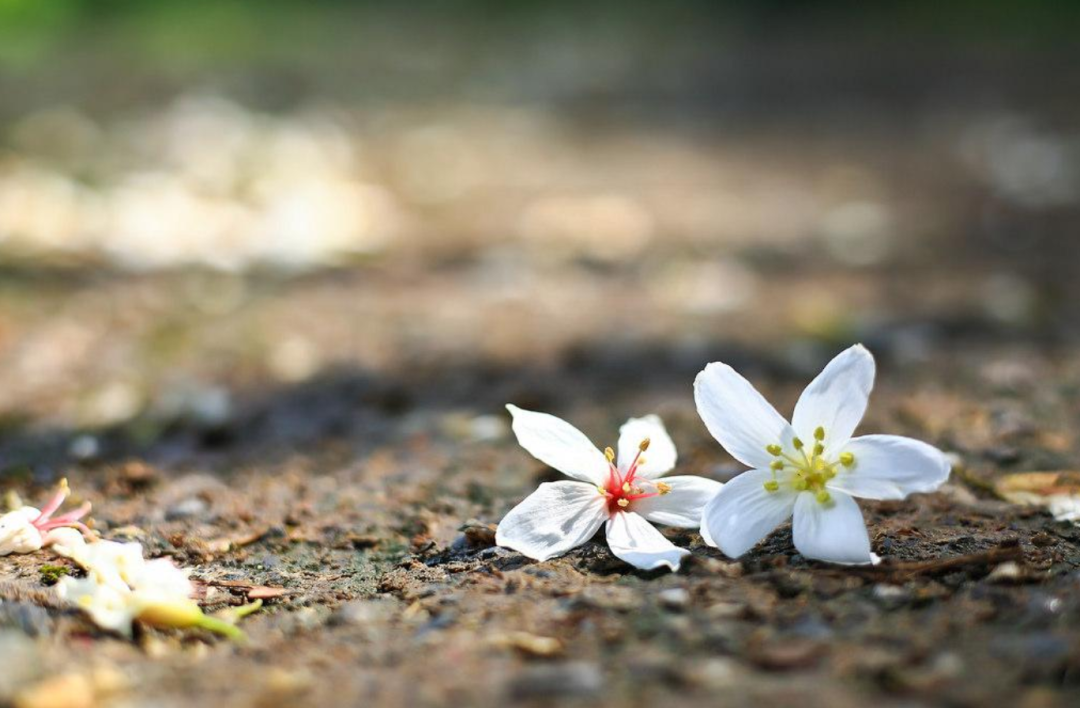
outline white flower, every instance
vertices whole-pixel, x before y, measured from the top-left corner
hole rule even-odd
[[[63,534],[53,546],[59,554],[70,558],[88,571],[86,578],[62,577],[56,588],[60,598],[84,610],[99,627],[130,636],[133,621],[137,619],[150,624],[169,627],[199,626],[240,640],[242,633],[228,622],[203,614],[197,603],[192,599],[193,589],[187,570],[179,568],[168,558],[144,560],[142,546],[137,542],[124,543],[101,541],[87,544],[75,535]]]
[[[86,503],[78,509],[56,517],[52,516],[59,508],[70,492],[66,479],[62,479],[58,490],[42,510],[28,506],[0,515],[0,557],[13,553],[32,553],[53,542],[53,534],[58,530],[64,528],[77,528],[87,535],[92,532],[78,520],[90,512],[90,504]]]
[[[617,557],[641,569],[649,570],[664,566],[677,571],[682,558],[690,552],[672,545],[650,522],[685,528],[699,528],[703,506],[720,490],[721,483],[695,476],[677,476],[656,481],[675,466],[676,450],[660,419],[654,415],[629,420],[620,430],[617,454],[609,448],[602,453],[580,431],[558,417],[507,406],[513,417],[513,429],[521,445],[536,458],[576,480],[546,483],[507,514],[497,528],[496,543],[542,562],[587,542],[605,523],[608,546]]]
[[[912,493],[934,491],[947,480],[951,468],[944,455],[934,447],[910,438],[882,435],[851,438],[866,409],[875,374],[874,357],[860,344],[840,353],[804,391],[796,406],[792,423],[788,423],[747,380],[723,363],[709,364],[694,381],[698,411],[711,433],[734,458],[753,468],[728,482],[704,510],[702,536],[731,558],[742,555],[784,521],[793,517],[793,537],[795,546],[805,557],[845,564],[867,564],[873,561],[863,516],[853,497],[873,499],[901,499]]]

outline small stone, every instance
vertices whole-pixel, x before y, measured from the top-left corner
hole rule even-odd
[[[689,592],[684,588],[669,588],[658,593],[658,599],[661,605],[666,609],[680,611],[686,608],[690,603],[691,598]]]
[[[556,638],[540,636],[525,632],[510,632],[493,638],[492,643],[501,646],[515,649],[524,654],[536,657],[551,657],[562,653],[564,644]]]
[[[712,690],[728,688],[735,683],[740,672],[737,662],[731,659],[723,658],[711,658],[701,661],[695,662],[688,671],[684,674],[684,678],[690,683]]]
[[[69,673],[51,677],[17,692],[13,702],[14,708],[91,708],[95,705],[93,685],[85,675]]]
[[[1006,584],[1020,582],[1024,576],[1023,570],[1020,565],[1013,561],[1008,561],[998,565],[987,577],[987,582]]]
[[[209,506],[206,501],[198,497],[190,497],[180,501],[166,509],[165,514],[165,520],[170,521],[181,520],[199,516],[203,514],[208,510]]]
[[[3,668],[0,672],[0,703],[5,705],[11,702],[16,693],[25,686],[39,677],[45,671],[47,664],[45,658],[40,652],[34,642],[21,632],[3,629],[0,633],[0,664]]]
[[[585,697],[597,695],[602,691],[604,684],[603,677],[598,666],[589,662],[566,662],[568,663],[538,665],[529,667],[511,679],[508,689],[511,696],[515,698],[554,697]]]

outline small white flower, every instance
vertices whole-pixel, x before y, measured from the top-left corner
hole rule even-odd
[[[851,437],[864,414],[875,375],[874,357],[858,344],[839,354],[801,394],[790,425],[745,378],[723,363],[711,363],[696,377],[695,394],[698,410],[710,432],[734,458],[753,468],[728,482],[704,510],[702,536],[730,557],[739,557],[786,520],[793,517],[794,546],[807,558],[846,564],[869,564],[873,559],[863,516],[853,497],[873,499],[901,499],[912,493],[934,491],[949,478],[950,464],[938,449],[910,438],[882,435]]]
[[[53,542],[53,535],[57,529],[75,528],[86,534],[92,533],[78,520],[90,512],[90,504],[86,503],[78,509],[56,517],[52,516],[59,508],[70,492],[66,479],[63,479],[58,490],[42,510],[28,506],[0,515],[0,557],[15,553],[32,553]]]
[[[65,577],[58,582],[57,591],[62,599],[85,611],[98,626],[128,636],[132,634],[132,624],[136,619],[154,625],[170,627],[198,626],[238,639],[243,637],[242,633],[228,622],[203,614],[197,603],[191,598],[194,589],[188,576],[189,571],[179,568],[168,558],[144,560],[142,546],[138,542],[122,543],[110,541],[99,541],[87,544],[80,538],[69,533],[61,535],[53,546],[57,552],[73,560],[88,571],[87,577],[80,579]]]
[[[660,419],[653,415],[630,420],[621,427],[617,454],[609,448],[602,454],[583,433],[557,417],[507,405],[519,443],[536,458],[576,480],[546,483],[507,514],[497,528],[496,543],[542,562],[588,542],[605,523],[607,543],[616,557],[647,571],[664,565],[675,571],[689,551],[673,546],[650,522],[685,528],[699,528],[703,506],[721,489],[721,483],[695,476],[678,476],[657,480],[675,466],[676,450]]]

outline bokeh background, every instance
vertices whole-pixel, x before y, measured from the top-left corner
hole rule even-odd
[[[1048,347],[1074,341],[1077,332],[1075,256],[1080,192],[1080,84],[1075,33],[1080,13],[1073,3],[982,2],[885,4],[772,2],[678,3],[313,2],[1,0],[0,27],[0,415],[5,421],[78,432],[140,421],[138,436],[180,419],[226,420],[238,393],[256,394],[343,367],[408,379],[414,367],[544,366],[577,358],[660,370],[673,358],[689,367],[739,343],[768,344],[771,357],[811,369],[833,345],[854,339],[881,340],[898,356],[924,360],[961,337]]]
[[[502,406],[507,402],[562,414],[607,445],[627,416],[655,411],[665,415],[689,473],[726,478],[739,469],[708,437],[692,409],[692,376],[708,361],[725,359],[750,375],[787,411],[808,377],[839,349],[862,340],[876,352],[882,375],[868,427],[921,436],[989,473],[1074,466],[1080,420],[1080,5],[1067,1],[347,2],[345,0],[0,0],[0,479],[5,491],[40,497],[61,475],[94,502],[100,530],[142,528],[154,552],[173,553],[204,577],[247,578],[308,593],[280,613],[250,621],[258,645],[309,658],[314,687],[436,701],[455,684],[459,697],[505,696],[503,681],[521,667],[480,654],[467,627],[456,636],[451,603],[414,610],[405,582],[380,586],[405,603],[383,617],[386,645],[349,636],[343,629],[297,646],[294,633],[340,601],[376,591],[375,579],[408,553],[461,547],[461,524],[491,524],[546,476],[513,442]],[[266,656],[245,654],[247,664],[140,663],[142,686],[173,683],[174,698],[198,686],[281,686],[264,679]],[[916,690],[977,705],[1019,685],[1010,672],[1038,651],[1012,643],[996,658],[962,663],[955,684],[924,682]],[[608,643],[582,649],[641,701],[651,695]],[[330,584],[287,539],[314,540],[354,579]],[[321,641],[336,641],[367,673],[320,674]],[[671,655],[746,647],[731,638],[703,638],[699,646],[676,634]],[[837,693],[827,671],[813,687],[832,706],[860,704],[860,693]],[[213,554],[205,540],[247,534],[252,550]],[[540,675],[505,690],[541,693],[570,679]],[[925,559],[932,552],[895,533],[897,546]],[[972,639],[960,652],[979,658],[992,639]],[[740,696],[773,683],[751,673]],[[980,551],[969,534],[947,548]],[[443,658],[417,667],[399,656]]]

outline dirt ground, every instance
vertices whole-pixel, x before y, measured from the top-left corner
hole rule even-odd
[[[1080,455],[1080,289],[1075,273],[1079,115],[1062,90],[1067,52],[875,54],[790,38],[683,56],[685,85],[637,72],[636,93],[620,93],[626,76],[612,68],[604,84],[548,84],[543,106],[503,99],[477,106],[385,98],[378,109],[337,98],[335,130],[359,147],[363,179],[389,196],[397,232],[367,253],[287,269],[239,260],[215,270],[195,245],[178,263],[112,260],[108,246],[78,251],[20,244],[0,262],[0,485],[8,503],[40,504],[64,476],[106,539],[135,539],[193,569],[208,612],[266,596],[265,609],[244,620],[245,646],[193,631],[138,630],[134,642],[102,632],[52,596],[52,566],[77,569],[48,552],[0,558],[0,704],[32,707],[658,705],[714,706],[1073,706],[1080,698],[1080,527],[996,498],[989,487],[1008,472],[1075,469]],[[494,526],[539,483],[557,478],[515,444],[505,403],[564,416],[604,447],[627,416],[661,414],[679,449],[679,472],[726,480],[741,470],[708,434],[693,408],[691,381],[704,364],[722,359],[746,374],[784,413],[831,355],[860,340],[878,357],[878,383],[861,431],[910,435],[950,453],[955,473],[940,493],[862,505],[880,567],[842,568],[805,560],[794,551],[787,525],[737,562],[704,545],[698,533],[667,530],[672,541],[695,552],[679,573],[636,572],[613,557],[601,538],[544,564],[493,546]],[[155,86],[178,103],[149,100],[133,114],[86,111],[105,137],[134,131],[144,143],[109,142],[90,180],[105,201],[124,196],[128,169],[188,170],[153,151],[155,131],[204,109],[233,128],[262,130],[270,109],[245,109],[243,82],[232,103],[192,103],[184,87]],[[86,154],[41,157],[44,143],[6,117],[0,176],[22,180],[28,163],[75,175],[86,168]],[[308,106],[273,114],[284,132],[310,129]],[[466,191],[417,178],[469,173]],[[41,211],[83,218],[83,201]],[[29,79],[0,76],[0,88],[13,96]],[[160,221],[187,224],[185,214],[160,213]]]

